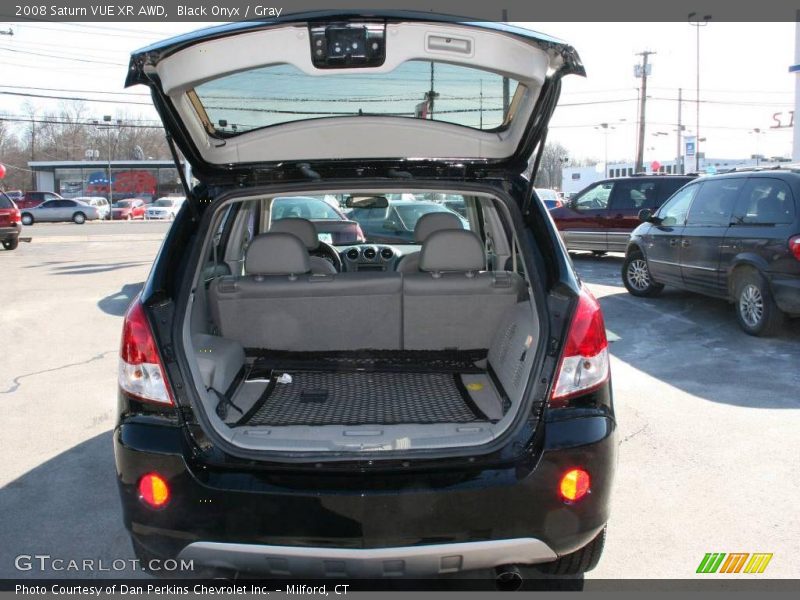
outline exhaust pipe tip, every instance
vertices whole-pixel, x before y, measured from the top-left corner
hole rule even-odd
[[[495,568],[496,578],[496,586],[499,591],[517,591],[523,586],[524,578],[516,565],[504,565]]]

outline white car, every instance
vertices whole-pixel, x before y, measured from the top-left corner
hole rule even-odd
[[[162,197],[146,207],[145,218],[149,220],[159,220],[163,219],[170,220],[174,219],[186,199],[185,197]]]
[[[80,201],[96,208],[100,219],[108,219],[111,208],[106,198],[101,196],[96,196],[94,197],[76,197],[74,200]]]

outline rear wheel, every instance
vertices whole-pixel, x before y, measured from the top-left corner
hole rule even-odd
[[[23,225],[28,226],[32,225],[34,223],[34,219],[32,215],[28,213],[23,213],[21,216],[21,221]]]
[[[536,566],[538,570],[544,573],[554,575],[578,575],[591,570],[595,568],[598,564],[603,551],[606,534],[606,527],[604,527],[598,535],[590,542],[585,546],[576,551],[561,557],[557,560],[549,563],[544,563]]]
[[[651,277],[646,259],[641,252],[632,252],[627,255],[622,268],[622,277],[624,285],[628,292],[635,296],[642,297],[651,297],[660,293],[663,289],[665,285],[655,282]]]
[[[18,246],[18,242],[19,244],[18,238],[14,238],[14,239],[3,241],[3,247],[7,250],[15,250]]]
[[[750,335],[759,336],[769,336],[777,334],[780,330],[786,317],[775,304],[769,285],[761,274],[753,270],[748,269],[736,276],[734,294],[737,318],[742,329]]]
[[[85,223],[86,218],[83,212],[77,212],[73,215],[73,219],[72,217],[73,222],[77,224],[81,224]]]

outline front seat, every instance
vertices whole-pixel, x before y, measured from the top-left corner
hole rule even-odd
[[[414,231],[414,242],[417,244],[424,244],[427,239],[435,232],[452,229],[463,229],[462,221],[455,214],[447,212],[435,212],[423,215],[416,223]],[[402,257],[397,266],[395,271],[407,273],[414,273],[419,271],[420,251],[410,253]]]
[[[312,222],[306,219],[293,217],[273,221],[270,228],[270,232],[287,233],[291,234],[299,238],[310,254],[319,249],[320,243],[316,228]],[[310,256],[311,274],[336,274],[337,270],[331,262],[319,256]]]

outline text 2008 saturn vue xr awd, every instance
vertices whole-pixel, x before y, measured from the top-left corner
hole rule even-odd
[[[498,24],[467,24],[445,18],[394,13],[379,16],[315,13],[272,22],[231,24],[172,39],[133,54],[127,84],[148,84],[174,150],[184,153],[200,183],[189,191],[142,290],[125,315],[119,372],[119,415],[114,441],[124,520],[139,558],[179,557],[245,574],[316,577],[424,576],[530,564],[550,573],[579,573],[595,567],[602,551],[617,453],[606,333],[598,302],[580,282],[544,206],[531,191],[563,75],[584,73],[574,48],[544,35]],[[413,238],[388,244],[367,238],[342,244],[325,227],[325,204],[351,219],[403,204],[381,227],[413,229]],[[291,212],[272,210],[277,199],[295,198]],[[504,77],[510,82],[510,102],[502,106],[503,91]]]

